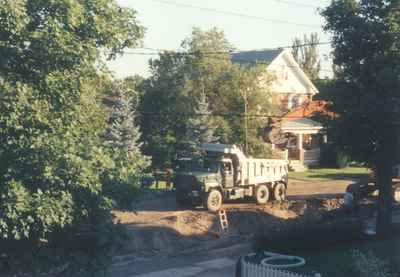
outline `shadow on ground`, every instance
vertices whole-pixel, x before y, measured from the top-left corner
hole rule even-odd
[[[298,226],[323,223],[342,218],[348,218],[343,209],[343,200],[335,195],[323,195],[324,199],[293,199],[283,202],[273,202],[260,206],[250,203],[230,203],[223,205],[226,210],[229,224],[229,232],[225,233],[221,231],[218,215],[200,208],[192,210],[183,210],[176,208],[174,198],[170,195],[156,199],[150,200],[152,202],[141,203],[142,208],[137,209],[136,213],[115,211],[115,217],[129,229],[130,239],[126,244],[124,248],[120,250],[120,254],[132,254],[142,257],[181,255],[185,253],[230,246],[235,243],[245,241],[252,237],[279,235],[284,230],[296,230]]]

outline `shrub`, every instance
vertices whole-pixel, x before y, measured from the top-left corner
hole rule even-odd
[[[354,270],[358,273],[360,277],[395,277],[389,271],[386,263],[374,255],[372,251],[368,251],[367,253],[363,253],[358,250],[352,250],[351,255],[352,257]]]
[[[329,167],[342,168],[346,167],[350,164],[351,160],[350,156],[345,152],[341,150],[336,146],[333,144],[325,144],[321,147],[320,164],[321,166],[325,167]]]

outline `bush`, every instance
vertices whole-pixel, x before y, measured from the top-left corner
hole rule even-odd
[[[386,263],[374,255],[372,251],[368,251],[367,253],[363,253],[358,250],[353,250],[351,254],[352,257],[354,270],[358,273],[360,277],[395,277],[389,271]]]
[[[340,243],[353,242],[362,239],[361,228],[361,222],[348,219],[340,219],[322,223],[315,223],[293,222],[285,227],[274,231],[266,236],[258,237],[256,241],[256,249],[268,249],[273,252],[295,252],[301,250],[305,250],[320,249],[321,245],[334,245]]]
[[[130,210],[134,207],[133,203],[137,198],[139,194],[139,177],[137,180],[133,180],[130,182],[109,182],[104,184],[104,194],[112,200],[113,209],[114,208],[125,210]]]
[[[351,160],[349,156],[350,155],[348,155],[342,151],[338,151],[336,157],[336,167],[340,168],[344,168],[348,166],[350,164]]]
[[[348,166],[350,164],[351,160],[350,156],[348,154],[341,150],[333,144],[325,144],[321,146],[320,164],[323,168],[324,167],[344,168]]]

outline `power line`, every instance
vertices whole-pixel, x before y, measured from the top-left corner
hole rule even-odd
[[[273,1],[289,5],[292,5],[302,7],[315,8],[319,8],[319,6],[297,2],[290,1],[284,0],[271,0]]]
[[[288,45],[284,46],[278,46],[269,48],[265,48],[248,50],[242,50],[224,51],[220,51],[200,52],[203,54],[230,54],[240,52],[260,51],[284,49],[293,48],[293,45]],[[161,52],[167,52],[186,53],[197,53],[195,52],[186,52],[183,50],[172,50],[156,48],[144,47],[141,47],[136,49],[141,49],[154,51]],[[327,41],[325,42],[309,43],[305,43],[297,45],[295,46],[298,47],[312,46],[323,45],[328,45],[332,43],[332,41]]]
[[[263,21],[283,24],[294,25],[302,27],[313,28],[321,28],[321,26],[294,22],[283,20],[274,19],[257,16],[230,11],[221,10],[209,8],[198,6],[187,4],[170,1],[162,0],[152,0],[150,1],[161,3],[166,5],[170,5],[189,8],[215,13],[228,15],[235,16],[243,18],[260,20]]]
[[[202,52],[203,55],[213,59],[226,60],[230,60],[230,58],[222,57],[218,57],[217,55],[222,53],[225,54],[231,54],[231,52],[219,52],[221,53],[213,52],[215,53],[203,54]],[[124,54],[133,55],[139,55],[156,56],[161,55],[159,54],[163,52],[151,52],[153,53],[147,52],[126,52],[125,50]],[[239,59],[234,60],[242,64],[268,65],[269,63],[261,61],[251,61]],[[196,55],[196,53],[186,52],[182,52],[166,51],[166,53],[171,53],[181,55]],[[285,65],[287,66],[285,67],[294,68],[300,68],[302,67],[296,66]],[[332,72],[332,70],[324,69],[320,69],[320,71],[327,72]]]

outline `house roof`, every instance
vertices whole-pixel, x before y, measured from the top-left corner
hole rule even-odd
[[[311,117],[317,115],[322,115],[327,116],[332,118],[337,116],[335,114],[329,110],[330,102],[320,100],[318,101],[309,101],[295,108],[287,113],[283,116],[284,121],[290,121],[299,118],[304,118]]]
[[[271,49],[269,50],[257,50],[245,51],[235,52],[231,54],[231,58],[233,62],[242,64],[251,63],[255,63],[259,62],[270,63],[278,57],[284,50],[282,49]]]

